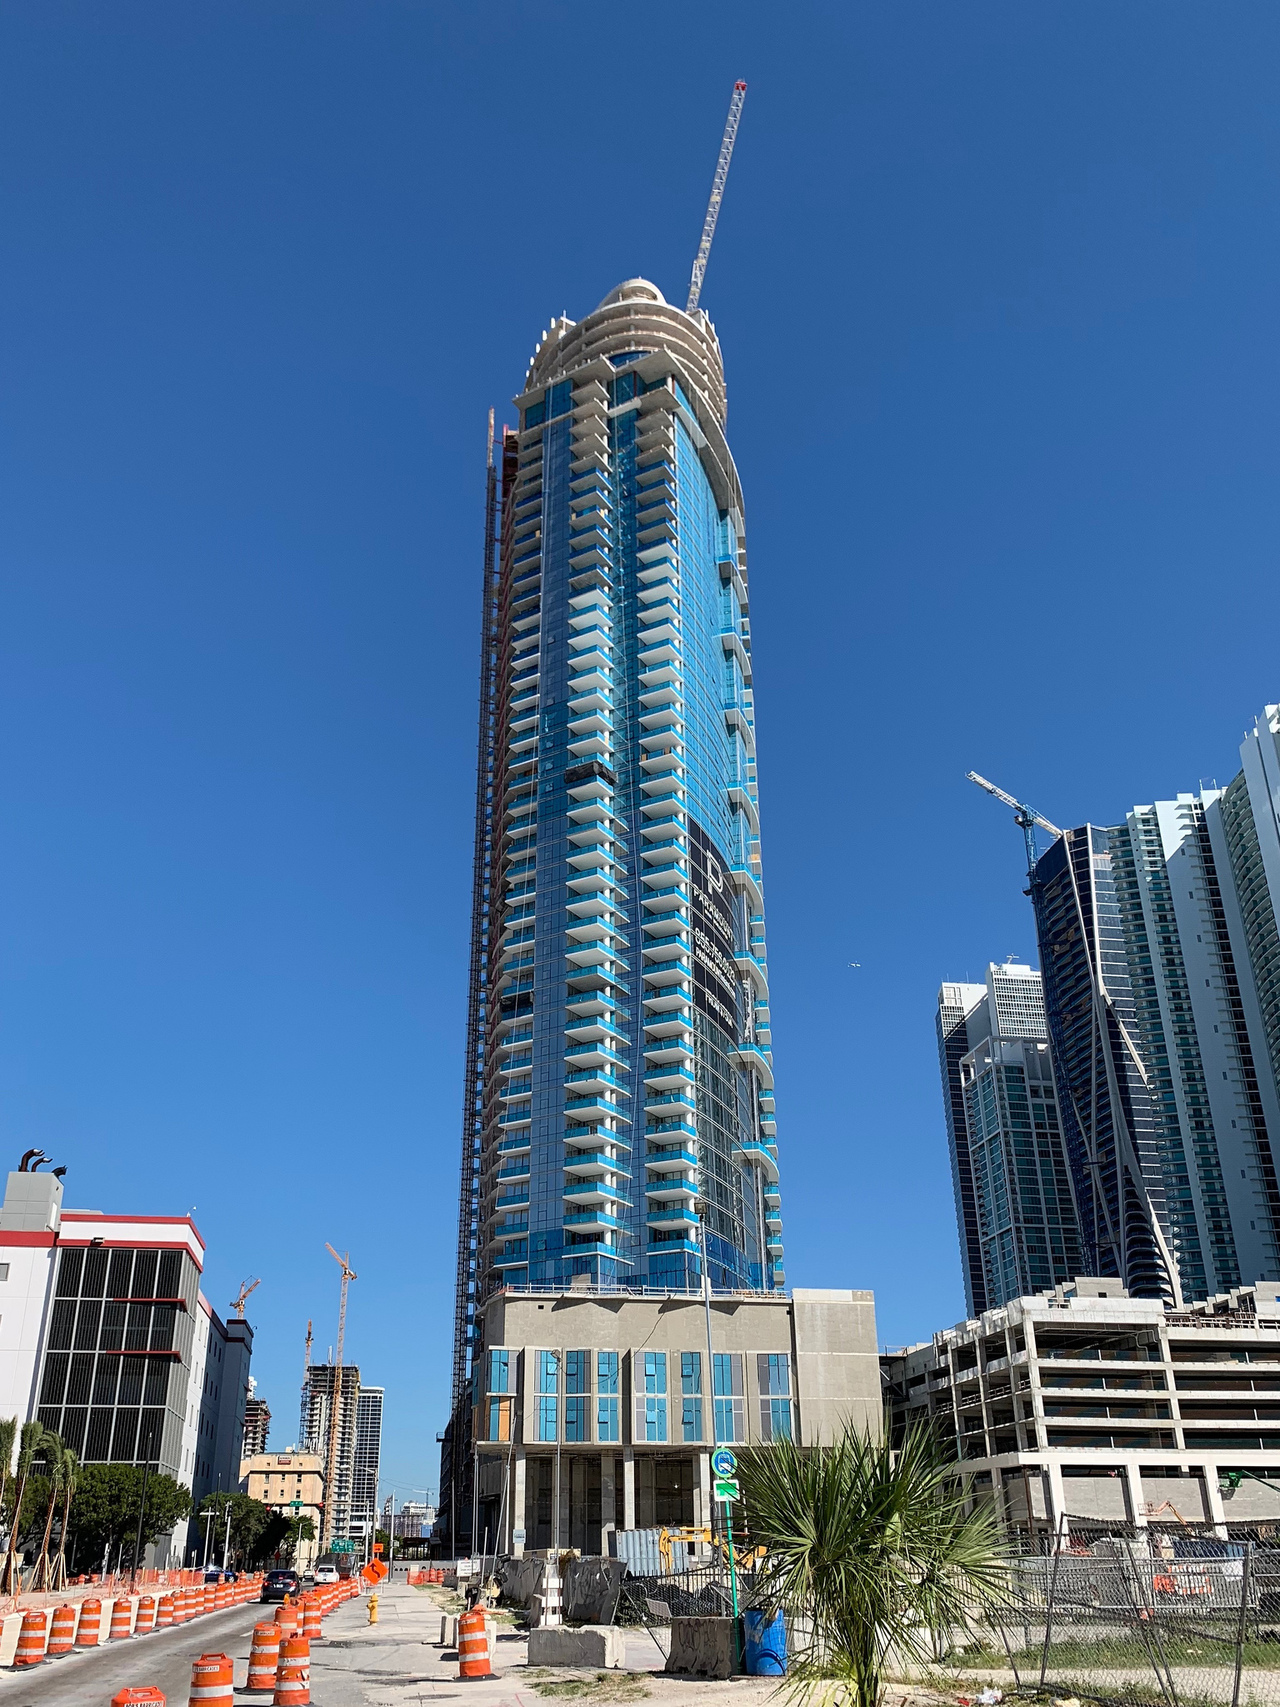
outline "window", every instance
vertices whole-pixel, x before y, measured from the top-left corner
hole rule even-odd
[[[761,1354],[757,1357],[761,1421],[761,1439],[766,1442],[792,1439],[789,1356],[780,1354]]]
[[[597,1414],[596,1437],[600,1443],[620,1442],[619,1391],[619,1354],[614,1351],[597,1353]]]
[[[488,1352],[487,1392],[494,1394],[505,1394],[509,1393],[509,1351],[505,1349],[496,1349]]]
[[[715,1438],[717,1444],[733,1444],[745,1441],[745,1408],[743,1363],[742,1354],[714,1354],[713,1365]]]
[[[565,1352],[565,1442],[581,1443],[590,1439],[589,1426],[589,1382],[590,1354],[584,1350]]]
[[[9,1263],[0,1263],[0,1283],[7,1282],[9,1277]]]
[[[509,1441],[511,1437],[510,1426],[510,1399],[499,1396],[491,1396],[488,1401],[488,1426],[486,1438],[491,1441]]]
[[[633,1355],[633,1376],[635,1383],[635,1440],[662,1443],[668,1440],[667,1417],[667,1362],[666,1353],[647,1351]]]
[[[703,1438],[702,1415],[702,1365],[701,1354],[697,1352],[681,1352],[682,1438],[685,1443],[700,1442]]]
[[[540,1351],[536,1354],[537,1366],[537,1391],[538,1395],[537,1440],[542,1441],[556,1441],[558,1434],[558,1402],[559,1356],[556,1352]]]

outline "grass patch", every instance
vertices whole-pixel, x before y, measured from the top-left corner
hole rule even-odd
[[[623,1703],[648,1699],[650,1692],[642,1676],[620,1671],[601,1671],[586,1677],[565,1678],[546,1671],[535,1671],[530,1674],[531,1685],[542,1696],[587,1700],[605,1703]]]

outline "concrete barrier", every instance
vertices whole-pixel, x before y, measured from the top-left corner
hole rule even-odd
[[[723,1679],[736,1675],[739,1667],[736,1649],[735,1622],[732,1618],[704,1617],[673,1617],[671,1624],[671,1645],[665,1671],[707,1679]]]
[[[552,1626],[530,1630],[527,1663],[532,1666],[593,1669],[593,1670],[625,1668],[626,1635],[620,1627],[590,1626],[578,1627]]]

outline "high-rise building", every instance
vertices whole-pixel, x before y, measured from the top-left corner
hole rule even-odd
[[[367,1387],[362,1385],[358,1394],[356,1436],[352,1486],[352,1527],[355,1532],[364,1533],[366,1527],[371,1531],[376,1519],[381,1445],[384,1392],[383,1387]]]
[[[944,984],[940,990],[937,1027],[967,1303],[978,1312],[1059,1283],[1080,1271],[1081,1251],[1074,1199],[1058,1115],[1044,1012],[1042,980],[1033,968],[1010,962],[989,965],[986,984]]]
[[[254,1383],[251,1377],[248,1385],[250,1389],[245,1408],[244,1438],[242,1454],[245,1459],[266,1453],[271,1415],[269,1407],[265,1401],[256,1397],[253,1391]]]
[[[671,307],[651,283],[628,280],[580,323],[557,319],[539,342],[519,398],[520,429],[505,432],[489,484],[473,924],[453,1397],[457,1421],[476,1354],[476,1309],[502,1286],[700,1287],[704,1260],[714,1288],[771,1290],[784,1282],[769,1020],[743,499],[725,434],[726,402],[720,347],[708,316]]]
[[[1276,922],[1280,907],[1280,708],[1268,707],[1242,745],[1243,770],[1225,790],[1210,788],[1132,809],[1123,825],[1070,829],[1038,860],[1032,880],[1054,1063],[1077,1196],[1087,1271],[1122,1279],[1134,1295],[1193,1301],[1258,1281],[1280,1280],[1280,1201],[1275,1144],[1280,1141],[1280,936]]]
[[[344,1364],[339,1375],[334,1364],[312,1364],[309,1369],[303,1398],[302,1445],[304,1452],[319,1454],[325,1469],[325,1495],[328,1537],[355,1538],[353,1502],[360,1393],[360,1373],[357,1366]],[[337,1433],[333,1475],[329,1478],[330,1420],[336,1386],[338,1392]]]
[[[1043,974],[1047,1017],[1062,1119],[1073,1176],[1086,1273],[1119,1278],[1134,1296],[1176,1298],[1177,1277],[1166,1224],[1165,1174],[1147,1072],[1139,1050],[1136,1007],[1114,867],[1111,831],[1087,825],[1065,832],[1036,863],[1031,884]]]

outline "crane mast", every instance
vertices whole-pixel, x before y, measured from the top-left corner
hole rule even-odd
[[[735,81],[700,242],[693,266],[685,313],[692,313],[698,305],[707,263],[715,231],[747,87],[745,81]]]
[[[326,1249],[342,1269],[339,1323],[329,1408],[324,1513],[319,1552],[323,1554],[333,1537],[336,1502],[335,1493],[338,1451],[345,1324],[349,1281],[359,1277],[349,1266],[349,1252],[341,1256],[326,1242]]]
[[[1061,837],[1064,832],[1029,805],[1020,801],[974,771],[966,772],[966,778],[980,787],[1014,811],[1015,821],[1023,831],[1026,846],[1029,879],[1033,875],[1038,856],[1034,827],[1039,826],[1054,838]]]

